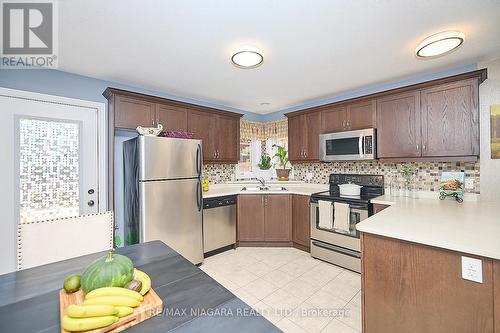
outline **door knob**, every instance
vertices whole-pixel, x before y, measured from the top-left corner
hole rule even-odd
[[[89,195],[91,195],[95,193],[94,189],[89,189],[88,192]]]
[[[92,207],[92,205],[93,207],[95,203],[94,200],[89,200],[88,202],[88,206]]]

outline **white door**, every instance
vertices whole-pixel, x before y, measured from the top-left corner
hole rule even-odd
[[[3,254],[0,258],[0,274],[14,270],[16,252],[15,248],[17,224],[94,213],[99,211],[98,109],[69,103],[56,102],[50,99],[23,97],[0,90],[0,143],[1,147],[0,181],[3,185],[0,203],[0,207],[3,217],[0,223],[0,244]]]

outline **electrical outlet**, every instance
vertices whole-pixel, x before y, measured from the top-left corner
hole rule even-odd
[[[312,172],[308,172],[307,174],[306,172],[306,180],[312,180],[314,175]]]
[[[482,261],[479,259],[461,256],[462,266],[462,278],[468,280],[480,283],[483,283],[482,272]]]
[[[467,178],[466,180],[465,178],[465,188],[468,189],[474,189],[474,179]]]

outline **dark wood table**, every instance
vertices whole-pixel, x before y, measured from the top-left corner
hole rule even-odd
[[[216,332],[281,332],[281,331],[201,270],[159,240],[117,249],[117,253],[126,255],[133,261],[134,266],[150,275],[154,289],[163,300],[164,310],[162,315],[149,319],[125,331],[128,332]],[[93,260],[104,255],[106,251],[3,275],[0,275],[0,333],[60,332],[59,305],[59,292],[66,277],[74,273],[81,274],[86,266]]]

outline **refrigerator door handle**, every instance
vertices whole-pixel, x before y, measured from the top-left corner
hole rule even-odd
[[[202,166],[201,149],[201,144],[198,144],[197,148],[196,159],[196,165],[198,177],[201,177],[202,170]]]
[[[202,205],[203,201],[202,197],[201,182],[200,178],[198,178],[197,183],[197,203],[198,211],[201,211],[202,209]]]

